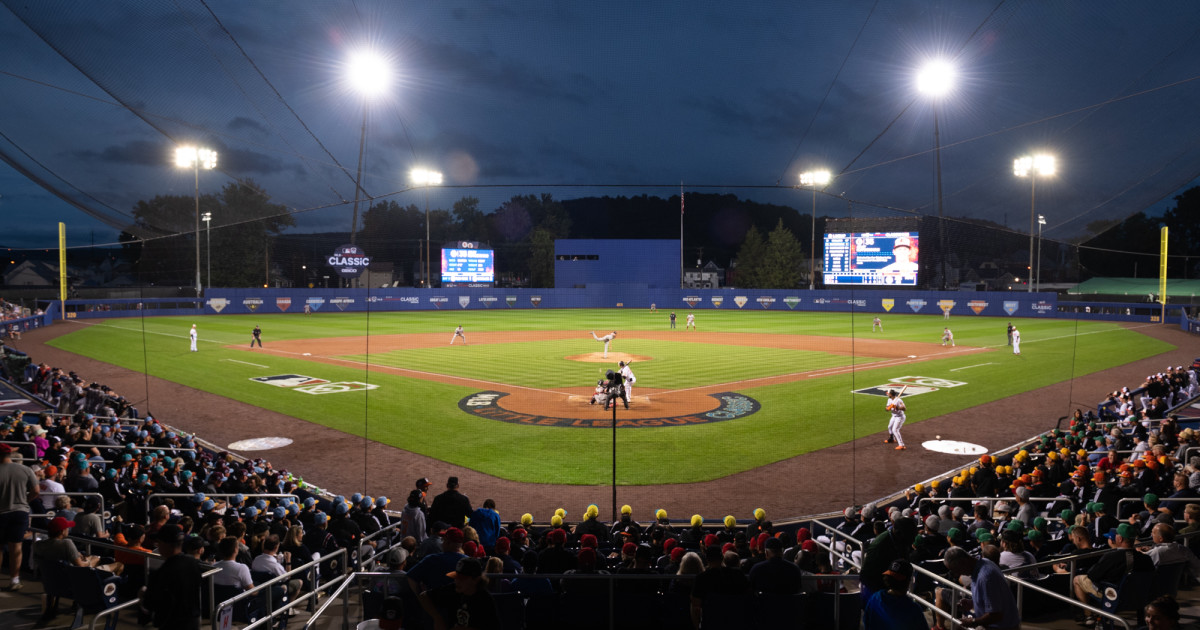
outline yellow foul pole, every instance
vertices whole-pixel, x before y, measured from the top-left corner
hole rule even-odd
[[[59,221],[58,225],[59,245],[59,269],[60,291],[60,318],[66,319],[65,300],[67,293],[67,271],[66,254],[65,231],[65,223]]]
[[[1165,323],[1165,310],[1167,302],[1167,273],[1168,251],[1168,227],[1164,225],[1160,230],[1160,279],[1159,291],[1161,307],[1160,323]]]

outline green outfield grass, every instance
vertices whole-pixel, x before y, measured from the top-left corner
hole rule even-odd
[[[617,478],[619,484],[640,485],[692,482],[718,478],[885,430],[887,419],[881,398],[851,393],[904,375],[942,378],[968,383],[908,399],[910,424],[1172,350],[1173,346],[1108,322],[1013,318],[1022,333],[1022,356],[1013,356],[1005,346],[1006,319],[884,314],[884,333],[871,333],[872,314],[697,310],[699,330],[777,335],[825,335],[939,343],[943,326],[950,324],[958,344],[997,349],[889,368],[865,367],[877,358],[795,350],[688,343],[680,309],[679,342],[618,338],[611,350],[653,357],[636,365],[639,387],[676,389],[856,364],[855,372],[779,385],[737,388],[762,403],[762,411],[739,420],[684,427],[621,429],[617,436]],[[116,319],[87,325],[50,343],[56,347],[510,480],[541,483],[602,484],[612,481],[612,433],[608,430],[523,426],[484,419],[459,411],[457,401],[484,388],[450,385],[363,369],[363,356],[346,356],[344,365],[329,365],[224,347],[249,343],[249,329],[260,324],[267,344],[284,339],[436,332],[449,335],[461,323],[468,334],[484,331],[666,331],[668,311],[652,315],[643,310],[502,310],[356,314],[334,313]],[[371,353],[369,363],[539,388],[587,387],[604,365],[565,360],[566,356],[598,351],[603,347],[583,332],[580,339],[428,348]],[[315,396],[256,383],[250,378],[293,372],[329,380],[369,382],[378,390]],[[201,353],[189,353],[187,333],[192,322],[200,324]],[[1037,410],[1051,420],[1070,411],[1066,399],[1060,408]],[[187,418],[163,418],[187,430]]]

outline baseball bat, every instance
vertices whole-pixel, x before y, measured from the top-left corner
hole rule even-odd
[[[908,386],[909,385],[904,385],[900,391],[898,392],[897,397],[898,398],[902,397]]]

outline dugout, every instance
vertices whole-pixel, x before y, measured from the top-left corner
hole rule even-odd
[[[555,241],[555,255],[554,268],[555,288],[586,288],[598,285],[642,285],[649,289],[681,287],[681,241],[672,239],[560,239]]]

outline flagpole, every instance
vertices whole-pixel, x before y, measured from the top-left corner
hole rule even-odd
[[[680,228],[680,270],[681,274],[680,279],[680,287],[683,288],[685,283],[684,266],[683,237],[684,198],[683,183],[681,179],[680,193],[681,201]]]

